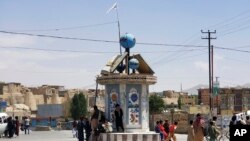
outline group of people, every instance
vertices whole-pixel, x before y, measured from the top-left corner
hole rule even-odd
[[[83,141],[84,139],[84,130],[86,136],[85,136],[87,141],[96,141],[100,133],[114,132],[113,131],[113,124],[106,119],[105,116],[103,112],[99,110],[97,106],[94,106],[94,111],[91,117],[90,122],[87,118],[83,117],[80,117],[79,121],[78,119],[78,123],[75,119],[72,124],[73,128],[72,130],[74,139],[75,138],[78,138],[79,141]],[[116,130],[117,132],[121,131],[119,130],[120,128],[122,132],[124,131],[123,122],[123,112],[119,104],[116,104],[115,106],[114,117],[116,126]]]
[[[188,134],[187,141],[204,141],[205,136],[206,137],[209,137],[209,141],[217,141],[219,136],[221,133],[221,128],[217,126],[217,118],[218,117],[214,116],[210,120],[206,122],[202,117],[201,114],[198,113],[196,116],[196,119],[194,121],[192,120],[189,121]]]
[[[14,119],[10,116],[5,119],[0,118],[0,125],[2,122],[2,124],[6,123],[7,125],[4,132],[4,137],[6,137],[11,138],[15,136],[13,135],[19,136],[19,132],[20,130],[25,132],[25,134],[29,134],[29,129],[30,121],[28,117],[23,117],[21,124],[17,115]]]
[[[246,119],[243,118],[243,115],[239,116],[238,115],[238,119],[236,115],[235,115],[233,116],[232,117],[232,118],[230,122],[230,125],[228,126],[237,125],[250,125],[250,116],[246,116]]]
[[[167,120],[165,120],[164,125],[162,120],[161,119],[160,121],[156,121],[155,132],[160,134],[160,137],[162,141],[170,141],[172,139],[175,141],[176,141],[176,138],[175,131],[177,128],[178,123],[176,120],[173,124],[169,124],[169,121]]]
[[[196,116],[195,120],[191,120],[189,121],[189,125],[187,131],[187,141],[204,141],[204,137],[207,136],[209,136],[209,140],[212,141],[216,141],[218,136],[220,135],[220,131],[219,127],[216,126],[217,117],[213,117],[207,124],[205,121],[202,117],[201,114],[198,113]],[[162,141],[174,141],[178,140],[176,138],[175,131],[177,127],[178,123],[179,122],[175,122],[171,124],[170,125],[168,120],[165,120],[164,125],[162,120],[156,122],[155,131],[155,132],[160,134],[160,137]]]
[[[190,125],[188,129],[188,136],[187,141],[203,141],[205,136],[209,137],[209,140],[212,141],[217,141],[221,133],[221,128],[217,126],[217,117],[215,116],[213,116],[213,118],[209,120],[207,124],[200,114],[197,114],[196,117],[195,121],[191,120],[190,121]],[[229,124],[229,128],[233,126],[234,125],[250,125],[250,117],[248,116],[247,115],[245,120],[242,115],[238,119],[236,115],[233,115]]]

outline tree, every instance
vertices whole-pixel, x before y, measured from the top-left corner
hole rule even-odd
[[[182,96],[179,96],[178,101],[178,108],[181,109],[182,105]]]
[[[80,108],[79,106],[80,112],[79,110],[80,116],[86,116],[87,114],[87,101],[84,94],[82,93],[81,93],[78,95],[79,99],[79,104]]]
[[[73,98],[72,99],[70,108],[71,116],[72,118],[76,120],[80,118],[82,116],[86,116],[87,114],[87,101],[83,93],[79,93],[81,94],[75,94]]]
[[[80,112],[79,114],[80,108],[79,110],[80,105],[79,107],[79,101],[78,94],[75,94],[72,99],[71,102],[70,110],[71,116],[74,120],[76,120],[80,118]]]
[[[163,108],[164,108],[164,102],[162,98],[156,95],[151,95],[149,98],[149,112],[150,114],[154,114],[161,113]]]

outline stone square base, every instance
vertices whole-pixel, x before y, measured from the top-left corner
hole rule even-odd
[[[142,133],[144,132],[139,132],[135,133],[101,133],[99,137],[99,140],[97,141],[160,141],[160,135],[157,133],[152,132],[148,132]]]

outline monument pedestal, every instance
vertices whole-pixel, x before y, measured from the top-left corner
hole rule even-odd
[[[152,132],[144,133],[140,132],[136,132],[134,133],[101,133],[99,137],[98,141],[161,141],[160,139],[160,135],[157,133]]]
[[[101,75],[97,77],[97,83],[105,86],[105,115],[108,120],[115,124],[115,108],[117,103],[122,110],[123,111],[118,113],[120,118],[122,113],[123,126],[125,130],[124,133],[109,133],[100,135],[104,141],[141,141],[152,141],[150,140],[159,141],[159,134],[149,132],[149,85],[155,84],[157,80],[156,76],[154,76],[154,72],[151,68],[146,62],[140,54],[134,54],[130,57],[130,49],[134,47],[136,42],[135,37],[131,34],[126,33],[120,37],[120,44],[125,50],[124,54],[117,55],[110,60],[106,65],[104,69],[101,71]],[[113,127],[117,127],[114,124]],[[114,131],[118,131],[115,128]]]
[[[139,74],[132,74],[128,75],[124,74],[117,74],[113,75],[110,75],[98,77],[97,82],[100,84],[105,85],[105,113],[106,118],[113,122],[114,116],[115,104],[119,104],[123,112],[123,124],[126,132],[130,133],[135,132],[149,132],[149,108],[148,89],[150,84],[156,83],[156,77],[151,75]],[[113,131],[117,131],[116,129]]]

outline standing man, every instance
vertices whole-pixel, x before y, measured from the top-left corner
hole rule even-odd
[[[24,123],[25,127],[24,130],[25,128],[25,134],[27,134],[27,131],[29,135],[30,120],[29,117],[25,117]]]
[[[94,108],[94,112],[91,118],[91,125],[92,131],[95,131],[97,129],[98,125],[98,121],[101,120],[101,113],[95,104]]]
[[[246,116],[246,124],[249,125],[250,125],[250,117],[248,116]]]
[[[210,140],[208,141],[217,141],[217,137],[219,136],[219,131],[216,129],[215,124],[213,121],[210,121],[210,126],[208,128],[208,134],[210,138]]]
[[[189,125],[187,132],[188,134],[187,141],[194,141],[194,134],[195,136],[193,125],[193,120],[190,120]]]
[[[18,116],[15,116],[15,133],[18,137],[19,135],[19,129],[20,125],[19,121]]]
[[[199,112],[196,116],[196,119],[193,124],[194,131],[195,135],[194,137],[194,141],[204,141],[204,135],[205,137],[203,130],[204,132],[205,125],[204,127],[205,122],[202,118],[201,114]]]
[[[116,104],[115,109],[116,107],[115,112],[115,119],[117,132],[119,132],[119,127],[121,127],[122,131],[123,132],[124,132],[123,121],[123,113],[122,109],[121,109],[119,104]]]
[[[77,123],[75,119],[72,124],[73,130],[72,128],[73,138],[75,138],[77,137]]]
[[[80,120],[77,125],[78,136],[78,140],[80,141],[84,141],[84,136],[85,122],[83,117],[80,117]]]
[[[163,125],[164,128],[166,133],[169,134],[169,125],[170,127],[169,122],[170,121],[166,120],[165,121]]]
[[[7,127],[9,138],[12,138],[13,137],[14,129],[14,124],[12,118],[13,117],[8,117],[7,120]]]
[[[174,140],[172,141],[176,141],[176,138],[175,131],[177,127],[178,123],[179,122],[175,121],[174,124],[170,125],[169,130],[169,134],[167,138],[167,141],[171,140],[172,139]]]
[[[86,117],[85,122],[85,129],[86,137],[86,141],[89,141],[89,137],[90,139],[92,128],[91,130],[91,125],[88,119]]]

